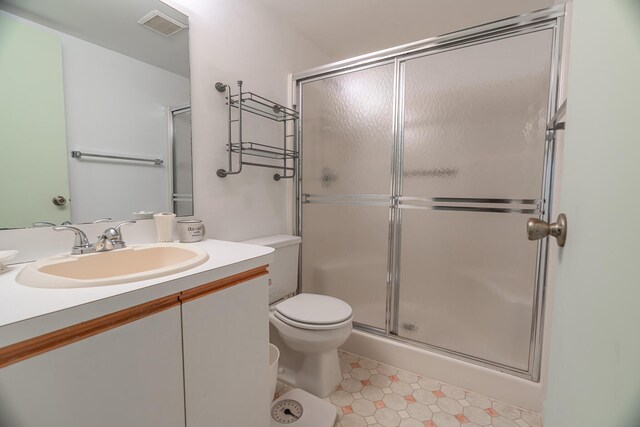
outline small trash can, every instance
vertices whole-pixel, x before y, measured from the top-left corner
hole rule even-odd
[[[269,383],[269,404],[273,401],[277,384],[278,368],[278,364],[280,353],[278,348],[274,345],[270,343],[269,346],[269,375],[268,379]]]

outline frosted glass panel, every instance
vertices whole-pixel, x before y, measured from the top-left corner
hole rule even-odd
[[[535,329],[538,243],[526,240],[525,227],[528,215],[518,213],[519,205],[509,205],[513,212],[481,212],[486,208],[506,207],[472,200],[460,201],[455,198],[538,199],[542,197],[553,44],[553,30],[543,30],[408,59],[399,56],[400,106],[397,119],[403,142],[396,154],[402,165],[396,172],[402,185],[398,213],[398,225],[399,258],[394,260],[397,271],[387,271],[389,211],[387,207],[343,205],[361,199],[340,197],[346,195],[389,194],[393,153],[393,65],[386,65],[304,83],[302,87],[302,193],[332,196],[307,199],[315,203],[303,204],[302,291],[336,296],[354,307],[355,322],[385,329],[387,273],[399,278],[390,314],[394,335],[521,372],[530,371],[532,333]],[[451,198],[438,201],[438,210],[418,209],[429,205],[411,198]],[[458,211],[462,205],[476,211]]]
[[[393,137],[393,93],[394,67],[390,64],[303,84],[302,140],[304,163],[303,172],[304,192],[312,194],[384,194],[389,192]]]
[[[399,300],[399,335],[429,344],[524,370],[528,368],[535,282],[537,244],[526,239],[524,231],[525,215],[507,214],[428,211],[407,209],[402,212],[401,274]]]
[[[174,113],[173,118],[173,172],[174,212],[178,216],[189,216],[193,215],[193,193],[192,160],[191,125],[191,109],[178,113]]]
[[[405,63],[404,148],[403,194],[418,197],[465,197],[540,198],[548,104],[552,39],[551,29],[533,33],[413,59]]]
[[[319,204],[305,204],[303,210],[303,243],[302,247],[303,259],[302,277],[303,291],[333,296],[342,299],[351,305],[354,311],[354,321],[383,329],[385,325],[388,224],[389,208]]]

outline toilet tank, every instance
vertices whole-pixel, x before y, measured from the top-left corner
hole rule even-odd
[[[244,241],[240,243],[243,243],[271,247],[275,249],[275,259],[269,266],[270,277],[269,288],[269,302],[272,303],[296,291],[297,287],[299,246],[300,248],[301,238],[297,236],[287,235],[273,235]]]

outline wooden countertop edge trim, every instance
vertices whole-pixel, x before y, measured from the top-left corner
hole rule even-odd
[[[10,365],[90,337],[109,330],[180,305],[181,304],[239,284],[267,274],[267,265],[256,268],[202,285],[112,313],[22,341],[0,348],[0,369]]]
[[[267,265],[265,265],[231,276],[209,283],[192,288],[181,292],[179,296],[180,301],[184,303],[236,285],[262,276],[268,274]]]

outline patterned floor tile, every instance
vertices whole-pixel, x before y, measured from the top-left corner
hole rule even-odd
[[[465,393],[462,389],[446,384],[441,385],[441,390],[447,397],[458,400],[462,400],[465,399]]]
[[[495,427],[518,427],[514,420],[501,416],[497,417],[496,417],[491,421],[493,421],[492,425]]]
[[[408,402],[401,396],[397,394],[393,393],[392,394],[388,394],[384,396],[383,401],[385,406],[395,411],[399,411],[407,409]]]
[[[411,417],[420,421],[426,421],[432,419],[433,413],[427,406],[420,403],[416,403],[408,406],[407,411]]]
[[[353,413],[351,414],[347,414],[343,416],[339,422],[339,427],[365,427],[368,425],[364,417]]]
[[[495,411],[501,415],[507,418],[512,419],[516,419],[521,418],[521,411],[515,407],[505,404],[501,402],[493,402],[492,406]]]
[[[475,423],[481,426],[490,426],[492,422],[492,417],[488,414],[482,409],[474,406],[471,406],[464,408],[463,413],[470,421]]]
[[[455,416],[456,415],[462,413],[463,407],[459,402],[454,399],[447,397],[442,397],[437,400],[436,405],[438,406],[445,412]]]
[[[351,405],[354,412],[358,414],[366,417],[371,416],[375,413],[376,409],[372,401],[364,399],[356,399]]]
[[[344,390],[340,390],[333,393],[330,397],[331,402],[335,405],[341,407],[350,405],[353,403],[354,399],[352,394]]]
[[[331,403],[337,407],[338,418],[334,427],[543,427],[542,420],[539,414],[523,410],[491,399],[487,397],[405,371],[345,352],[340,351],[340,367],[343,374],[343,380],[337,390],[323,400]],[[275,399],[288,391],[292,388],[278,382]]]
[[[377,410],[374,416],[378,423],[379,423],[386,427],[395,427],[399,425],[401,419],[397,412],[389,408],[382,408]]]
[[[542,419],[540,415],[539,414],[526,411],[522,411],[522,419],[526,422],[532,427],[542,427]]]
[[[467,392],[466,395],[466,399],[471,405],[484,409],[491,407],[491,400],[483,396],[471,392]]]

